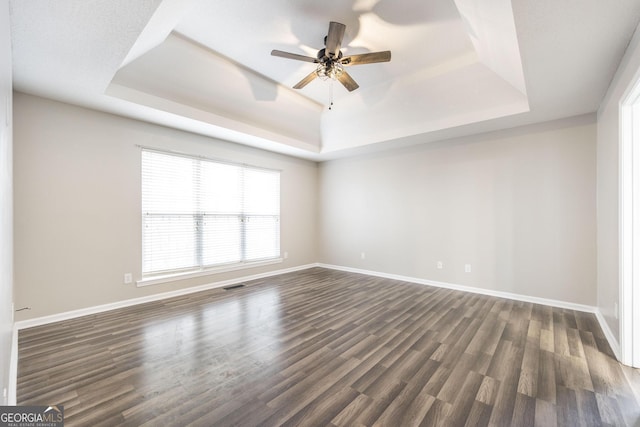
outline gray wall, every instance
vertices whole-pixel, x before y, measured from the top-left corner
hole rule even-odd
[[[619,272],[619,169],[619,103],[640,69],[640,31],[637,29],[604,99],[598,111],[597,144],[597,187],[598,201],[597,208],[598,218],[597,222],[598,230],[597,240],[598,246],[597,281],[598,307],[619,344],[620,342],[619,321],[615,314],[614,305],[619,302],[620,295]]]
[[[563,121],[553,122],[354,158],[326,162],[320,165],[320,261],[324,263],[416,278],[588,305],[596,305],[596,133],[595,114]],[[471,264],[471,273],[464,272],[464,264]],[[443,269],[436,269],[437,260],[443,262]]]
[[[0,404],[5,405],[9,402],[4,395],[8,392],[10,359],[12,338],[13,322],[12,302],[13,298],[13,227],[12,220],[13,216],[12,185],[12,94],[10,21],[8,1],[0,1],[0,362],[0,389],[4,392],[0,397]]]
[[[363,156],[326,162],[321,165],[22,94],[16,92],[14,101],[15,259],[16,305],[33,307],[30,312],[21,312],[19,320],[124,300],[230,278],[318,262],[570,302],[600,306],[606,314],[617,297],[617,271],[602,264],[617,265],[617,253],[603,252],[607,238],[617,243],[617,221],[606,220],[617,216],[617,206],[604,201],[617,193],[617,163],[612,167],[617,151],[598,138],[599,231],[597,235],[600,250],[596,256],[596,123],[593,115]],[[121,283],[125,271],[140,277],[139,152],[136,144],[179,150],[283,169],[282,249],[291,255],[284,264],[141,288]],[[608,110],[602,110],[599,130],[617,121],[604,116]],[[464,273],[464,264],[472,264],[472,273]],[[436,269],[436,261],[444,262],[444,269]],[[614,271],[615,277],[604,277],[606,272]]]
[[[316,262],[317,168],[316,163],[254,149],[19,93],[14,93],[15,281],[15,298],[17,307],[28,306],[33,310],[18,313],[17,321],[115,302],[222,280],[298,266]],[[139,288],[123,284],[123,273],[132,272],[135,280],[141,277],[140,150],[136,144],[197,154],[281,170],[281,249],[288,252],[290,258],[279,264]]]

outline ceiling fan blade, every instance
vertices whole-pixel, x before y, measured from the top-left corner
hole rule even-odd
[[[391,51],[383,51],[377,52],[353,55],[342,58],[340,61],[343,65],[357,65],[374,63],[385,62],[389,62],[391,59]]]
[[[300,89],[304,87],[309,83],[314,80],[317,76],[315,69],[313,72],[312,72],[304,78],[294,86],[294,89]]]
[[[337,58],[339,54],[346,27],[345,25],[340,23],[331,21],[330,24],[328,33],[325,44],[326,46],[326,54],[330,57]]]
[[[272,50],[271,53],[272,56],[276,56],[285,58],[315,63],[319,63],[318,59],[315,58],[302,55],[286,52],[278,50]]]
[[[345,71],[343,71],[337,78],[349,92],[350,92],[358,88],[359,86],[351,76]]]

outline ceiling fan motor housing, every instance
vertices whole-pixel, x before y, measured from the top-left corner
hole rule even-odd
[[[330,52],[328,56],[325,48],[322,49],[317,52],[317,59],[321,61],[322,62],[324,62],[328,60],[338,60],[342,58],[343,54],[340,49],[340,51],[338,51],[338,55],[337,58],[331,56]]]

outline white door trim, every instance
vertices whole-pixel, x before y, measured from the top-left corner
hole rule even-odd
[[[637,78],[620,102],[620,128],[619,165],[620,170],[619,193],[619,269],[620,291],[619,295],[620,317],[620,343],[622,363],[636,367],[640,367],[640,210],[640,78]]]

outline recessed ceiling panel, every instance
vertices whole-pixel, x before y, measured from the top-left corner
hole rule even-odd
[[[320,121],[321,105],[289,89],[182,36],[172,33],[162,43],[120,69],[112,81],[113,88],[109,93],[162,110],[170,109],[172,113],[185,115],[193,119],[202,120],[204,116],[214,125],[232,126],[233,130],[252,133],[256,136],[277,138],[282,135],[278,142],[301,141],[310,146],[320,147]],[[134,98],[134,92],[150,95]]]
[[[321,5],[314,1],[291,2],[279,0],[266,3],[240,0],[223,4],[192,0],[190,8],[183,11],[174,33],[161,44],[125,66],[115,75],[114,84],[146,93],[190,108],[251,126],[255,135],[261,129],[317,146],[325,152],[365,145],[524,112],[528,106],[510,0],[496,0],[488,7],[481,7],[472,0],[438,0],[420,3],[409,0],[383,1],[328,1]],[[295,93],[289,88],[315,69],[316,64],[271,56],[269,51],[276,49],[312,57],[321,49],[331,19],[347,26],[341,48],[344,55],[392,50],[392,62],[361,65],[345,68],[361,87],[350,93],[337,82],[316,79]],[[408,16],[397,13],[401,8]]]
[[[526,96],[481,63],[460,58],[459,62],[454,62],[440,73],[430,70],[420,70],[384,88],[375,87],[364,89],[356,96],[340,100],[323,118],[323,152],[330,152],[446,129],[520,113],[526,112],[530,109]],[[378,93],[384,93],[383,99],[374,99]],[[367,114],[358,114],[364,110]]]
[[[10,0],[14,86],[16,90],[257,147],[318,160],[408,144],[414,144],[589,113],[598,108],[640,19],[639,0],[560,2],[556,0],[249,0],[218,1],[202,0]],[[391,50],[391,62],[352,66],[347,71],[361,87],[351,93],[338,83],[316,79],[299,91],[290,88],[313,70],[314,64],[269,55],[275,49],[314,57],[321,48],[331,20],[347,25],[341,51],[346,55]],[[335,104],[330,112],[327,107],[332,99]]]

